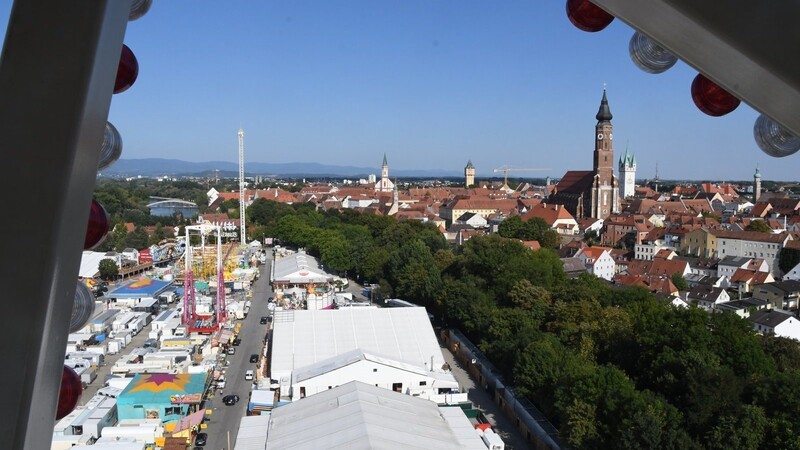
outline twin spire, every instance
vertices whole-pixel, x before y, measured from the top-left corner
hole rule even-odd
[[[619,166],[636,166],[635,154],[629,154],[628,143],[626,143],[626,147],[625,154],[620,156],[619,162]]]

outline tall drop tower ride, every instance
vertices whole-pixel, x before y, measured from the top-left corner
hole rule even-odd
[[[241,126],[238,132],[239,154],[239,178],[240,192],[239,202],[240,224],[240,242],[242,245],[246,244],[245,222],[246,224],[245,215],[245,187],[246,185],[244,177],[244,132]]]

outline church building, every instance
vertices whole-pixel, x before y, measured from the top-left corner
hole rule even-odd
[[[605,219],[613,213],[618,213],[620,209],[619,188],[618,180],[614,173],[613,134],[612,116],[604,88],[603,95],[599,110],[596,116],[594,160],[593,171],[567,171],[555,187],[549,198],[549,202],[563,205],[576,219],[587,218]]]
[[[394,183],[389,179],[389,168],[386,156],[386,154],[384,154],[381,170],[381,177],[375,185],[375,192],[385,192],[389,193],[393,191],[394,187]]]

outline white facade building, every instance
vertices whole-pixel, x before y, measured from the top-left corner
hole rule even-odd
[[[376,308],[363,307],[332,310],[289,310],[275,312],[272,344],[271,377],[279,382],[281,399],[295,400],[321,392],[353,380],[359,380],[391,390],[432,400],[438,403],[458,403],[467,400],[445,362],[426,310],[420,307]]]
[[[627,146],[625,154],[626,155],[620,156],[618,170],[619,170],[620,188],[620,194],[621,198],[633,197],[635,192],[635,183],[636,161],[634,155],[629,154]]]
[[[610,249],[605,247],[594,246],[581,249],[575,256],[583,262],[588,272],[598,277],[609,281],[612,280],[615,274],[616,264],[610,253]]]
[[[771,334],[780,337],[785,337],[800,341],[800,321],[790,313],[785,311],[769,310],[761,310],[750,315],[749,320],[753,323],[753,327],[757,332],[765,334]]]

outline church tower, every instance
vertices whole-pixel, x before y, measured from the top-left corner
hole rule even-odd
[[[619,188],[617,180],[614,175],[613,162],[613,126],[611,122],[612,116],[608,102],[605,89],[596,118],[597,122],[595,129],[595,143],[593,173],[593,179],[590,214],[594,218],[605,219],[611,214],[619,211]]]
[[[375,187],[375,191],[380,192],[392,192],[394,185],[389,178],[389,169],[386,154],[384,154],[381,170],[381,179],[376,183]]]
[[[468,188],[474,185],[475,181],[475,168],[470,159],[465,168],[465,188]]]
[[[754,176],[753,198],[753,202],[756,203],[761,195],[761,176],[759,168],[757,166]]]
[[[618,167],[619,173],[619,177],[621,180],[621,188],[620,197],[624,199],[635,195],[635,181],[636,163],[635,156],[629,153],[627,145],[625,155],[620,157]]]

